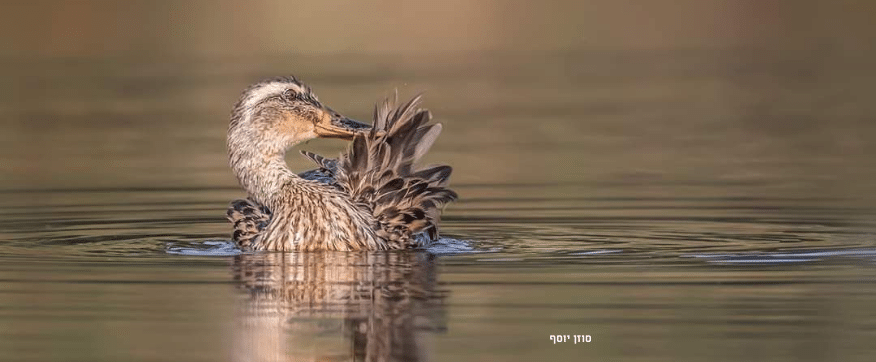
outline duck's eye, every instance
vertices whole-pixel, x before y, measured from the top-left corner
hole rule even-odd
[[[291,89],[286,89],[282,94],[283,99],[289,101],[291,101],[299,98],[299,93],[298,93]]]

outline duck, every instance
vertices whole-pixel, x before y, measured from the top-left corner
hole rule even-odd
[[[443,208],[459,197],[448,185],[452,168],[446,165],[420,167],[416,164],[429,150],[440,134],[443,125],[432,122],[431,112],[420,107],[422,97],[418,95],[403,103],[399,102],[397,92],[376,104],[371,125],[348,118],[321,103],[310,87],[292,75],[264,80],[247,88],[233,108],[227,135],[227,145],[230,167],[248,197],[232,201],[227,211],[227,218],[233,225],[232,239],[240,249],[259,251],[346,251],[415,249],[427,247],[439,238],[438,226]],[[334,159],[304,151],[300,153],[317,165],[316,169],[298,173],[291,171],[285,160],[286,152],[294,146],[318,137],[350,140],[347,149]]]

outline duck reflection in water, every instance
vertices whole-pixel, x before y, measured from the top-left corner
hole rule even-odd
[[[435,289],[436,279],[434,256],[424,251],[380,251],[344,252],[325,251],[315,252],[242,254],[236,257],[234,263],[234,277],[249,294],[241,308],[241,316],[235,348],[237,361],[428,361],[427,347],[430,335],[446,330],[443,303],[446,293]]]

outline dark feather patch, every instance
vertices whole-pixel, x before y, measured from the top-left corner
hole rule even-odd
[[[249,199],[240,199],[232,202],[227,212],[227,218],[233,225],[234,230],[232,236],[234,242],[240,247],[245,249],[250,247],[255,241],[258,236],[267,225],[271,217],[270,211],[265,207]]]
[[[456,193],[446,187],[452,170],[449,166],[435,166],[424,169],[415,169],[416,162],[427,152],[439,135],[442,129],[440,124],[427,124],[431,119],[431,113],[419,108],[420,95],[401,106],[397,106],[397,96],[379,103],[374,112],[374,127],[369,134],[356,136],[348,151],[337,160],[336,180],[338,185],[350,195],[357,204],[369,205],[380,225],[381,233],[388,239],[397,240],[405,245],[413,244],[416,234],[423,233],[430,241],[438,237],[437,224],[442,206],[457,199]]]

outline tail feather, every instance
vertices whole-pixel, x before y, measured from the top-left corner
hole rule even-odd
[[[421,169],[414,169],[415,163],[426,154],[442,131],[441,124],[427,124],[431,119],[431,114],[426,110],[419,108],[420,96],[415,97],[403,105],[397,107],[397,95],[378,104],[374,112],[374,126],[368,134],[356,136],[347,152],[337,160],[337,182],[356,202],[369,208],[380,225],[381,235],[389,240],[401,242],[400,247],[407,247],[416,242],[416,234],[424,233],[431,241],[438,237],[437,227],[442,207],[457,198],[457,194],[447,187],[452,170],[449,166],[440,165]]]
[[[435,124],[430,126],[418,129],[414,139],[419,139],[416,145],[415,151],[413,156],[415,160],[418,160],[425,155],[437,139],[442,130],[442,124]]]

